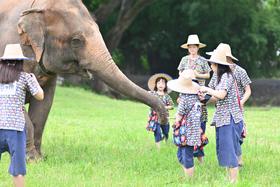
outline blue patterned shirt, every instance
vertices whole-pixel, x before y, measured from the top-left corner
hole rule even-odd
[[[20,75],[19,80],[12,83],[6,84],[0,84],[0,129],[5,129],[12,130],[23,131],[25,124],[24,112],[23,108],[25,103],[26,90],[30,91],[32,95],[38,94],[39,88],[37,81],[29,74],[24,72],[23,71]]]
[[[233,72],[234,76],[235,79],[237,84],[238,90],[240,97],[240,99],[242,99],[244,95],[245,91],[245,87],[252,83],[252,82],[249,77],[246,71],[246,70],[239,66],[235,64],[231,67],[231,68]],[[210,88],[214,89],[214,84],[217,78],[217,74],[215,73],[214,73],[208,85]]]
[[[221,78],[220,82],[218,84],[217,79],[217,75],[214,75],[211,80],[208,86],[213,89],[218,90],[226,90],[227,94],[225,98],[223,99],[219,99],[216,104],[216,110],[214,115],[213,122],[216,126],[216,127],[220,127],[225,125],[229,125],[231,116],[231,114],[235,123],[238,123],[243,120],[242,114],[239,106],[237,97],[236,88],[234,84],[234,79],[232,74],[230,73],[224,73]]]
[[[191,146],[195,146],[195,145],[199,146],[201,143],[201,134],[200,130],[201,116],[201,103],[198,97],[198,95],[194,94],[184,94],[182,93],[180,97],[180,102],[179,102],[177,114],[182,115],[180,116],[187,115],[187,127],[186,132],[187,130],[186,141],[187,145]]]
[[[167,94],[161,95],[160,95],[155,91],[150,91],[148,92],[156,96],[162,101],[165,106],[173,106],[174,104],[171,97],[169,97],[171,96]],[[152,107],[150,113],[149,115],[151,115],[152,111]],[[167,109],[167,111],[169,117],[169,113]],[[168,121],[167,125],[169,123]]]
[[[189,56],[190,55],[187,55],[182,58],[179,65],[177,69],[181,72],[181,71],[189,69],[195,70],[199,73],[208,73],[212,70],[211,69],[208,64],[207,60],[203,57],[202,56],[198,56],[198,58],[194,60],[190,59]],[[205,79],[198,79],[198,81],[201,86],[205,86]]]

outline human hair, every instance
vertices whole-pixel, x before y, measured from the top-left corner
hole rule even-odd
[[[19,79],[20,75],[20,74],[23,70],[23,60],[1,60],[0,63],[0,83],[5,84],[11,83]]]
[[[230,67],[228,65],[216,64],[218,65],[217,70],[217,78],[218,82],[216,83],[220,83],[221,78],[224,73],[232,73]]]
[[[164,80],[165,84],[164,92],[167,92],[167,82],[168,82],[166,78],[162,77],[158,77],[155,81],[155,84],[154,91],[157,91],[157,84],[160,80]]]

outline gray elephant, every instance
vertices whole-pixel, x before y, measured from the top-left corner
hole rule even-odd
[[[35,159],[41,156],[41,144],[44,127],[50,110],[52,105],[56,84],[57,74],[66,73],[80,74],[87,77],[92,74],[99,77],[110,86],[121,93],[135,99],[148,105],[155,109],[158,113],[163,122],[166,121],[166,111],[163,104],[156,98],[130,81],[119,69],[114,62],[105,44],[97,24],[92,18],[81,0],[59,0],[55,1],[51,0],[0,0],[0,51],[2,55],[5,45],[9,43],[20,43],[23,49],[24,55],[30,57],[34,57],[34,62],[24,62],[24,70],[28,72],[33,72],[36,76],[45,93],[45,99],[42,101],[37,101],[27,95],[26,102],[31,104],[27,113],[25,112],[26,123],[28,132],[27,149],[27,156],[31,159]]]

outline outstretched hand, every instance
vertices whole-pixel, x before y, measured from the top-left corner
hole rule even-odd
[[[205,94],[206,93],[209,91],[209,88],[205,86],[200,86],[200,87],[199,91]]]

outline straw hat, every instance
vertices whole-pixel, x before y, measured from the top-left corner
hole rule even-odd
[[[217,48],[221,47],[225,50],[226,56],[231,58],[237,61],[239,60],[233,56],[231,52],[231,48],[229,44],[222,43],[221,42]],[[213,50],[212,52],[206,52],[207,55],[212,55],[213,54]]]
[[[197,94],[198,92],[199,86],[200,85],[192,81],[193,76],[191,72],[193,70],[184,70],[177,79],[172,80],[167,83],[168,88],[174,91],[181,93],[192,94]]]
[[[32,60],[29,58],[24,56],[21,48],[20,44],[7,44],[4,51],[4,54],[1,58],[0,56],[0,60]]]
[[[156,85],[156,79],[161,78],[163,78],[167,80],[168,81],[172,80],[172,77],[166,74],[162,73],[159,73],[155,74],[149,78],[148,83],[148,88],[152,91],[154,91],[154,89]],[[166,91],[169,93],[172,91],[170,90]]]
[[[181,49],[182,48],[188,49],[188,45],[193,45],[191,44],[195,45],[198,45],[199,48],[202,48],[206,46],[205,44],[201,43],[200,42],[198,36],[199,35],[194,34],[193,35],[189,35],[187,41],[187,43],[181,45]]]
[[[219,45],[213,52],[210,58],[211,59],[206,59],[210,62],[223,65],[233,65],[229,63],[228,63],[226,59],[226,52],[223,45]]]

